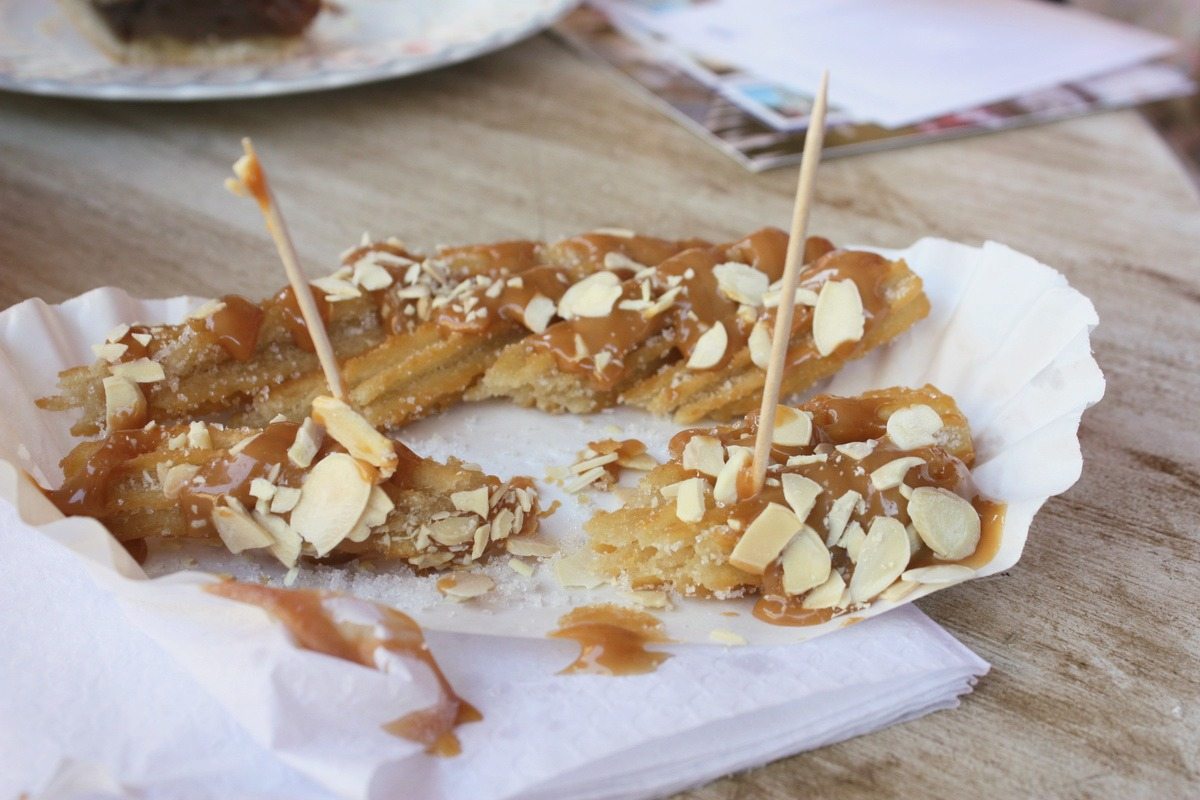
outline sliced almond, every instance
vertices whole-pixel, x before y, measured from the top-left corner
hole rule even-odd
[[[806,609],[817,609],[830,608],[836,606],[843,595],[846,588],[845,582],[841,574],[836,571],[831,571],[825,582],[809,591],[802,601],[802,607]]]
[[[522,557],[548,558],[559,553],[557,546],[551,543],[523,537],[516,537],[507,539],[506,548],[511,555]]]
[[[556,313],[558,308],[553,301],[540,294],[536,294],[528,302],[523,312],[523,320],[526,327],[535,334],[543,333]]]
[[[584,459],[574,464],[570,467],[570,471],[575,474],[582,474],[591,470],[599,466],[603,466],[617,461],[620,455],[615,452],[611,452]]]
[[[816,306],[818,299],[817,293],[810,289],[802,287],[796,287],[794,295],[794,305],[799,305]],[[777,282],[763,295],[763,306],[767,308],[777,308],[780,304],[781,292],[782,288],[781,284]]]
[[[877,443],[874,439],[869,441],[844,443],[835,446],[836,451],[854,460],[861,460],[867,457],[876,449]]]
[[[710,631],[709,636],[710,641],[730,647],[743,646],[747,645],[747,640],[742,636],[730,630],[717,628]]]
[[[199,466],[191,464],[176,464],[166,470],[161,480],[163,494],[169,500],[175,500],[189,481],[193,479],[200,470]]]
[[[761,575],[771,563],[775,561],[793,536],[805,526],[791,510],[780,504],[771,501],[748,527],[735,546],[729,558],[730,564],[749,573]]]
[[[658,590],[634,590],[626,593],[626,596],[636,604],[646,608],[657,609],[667,609],[671,608],[670,596],[664,591]]]
[[[908,471],[915,467],[920,466],[926,463],[924,459],[914,456],[896,458],[872,471],[870,478],[873,485],[878,491],[885,491],[899,486],[903,483]]]
[[[780,559],[783,572],[783,588],[790,595],[800,595],[822,584],[829,578],[831,570],[831,554],[815,531],[805,525],[791,540],[783,550]]]
[[[290,568],[296,566],[302,547],[302,538],[284,519],[274,514],[260,512],[256,510],[252,512],[253,519],[272,536],[273,543],[269,547],[271,554],[285,566]]]
[[[591,229],[590,234],[610,236],[618,238],[623,238],[630,239],[635,237],[635,232],[629,229],[613,227],[602,227]]]
[[[700,435],[691,437],[686,443],[682,452],[682,465],[685,470],[697,470],[714,478],[718,476],[725,464],[725,449],[720,440],[715,437]]]
[[[310,466],[322,443],[324,434],[322,429],[310,418],[305,418],[297,430],[294,441],[287,451],[290,462],[296,466],[305,469]]]
[[[512,532],[514,528],[515,516],[514,512],[507,508],[501,508],[496,514],[492,524],[491,538],[497,541],[505,540]]]
[[[604,577],[595,570],[595,557],[589,550],[581,550],[556,560],[554,564],[555,576],[560,585],[566,588],[594,588],[606,582]]]
[[[236,498],[226,497],[226,505],[214,507],[211,520],[220,538],[230,552],[236,554],[251,549],[256,549],[270,546],[274,541],[270,534],[252,518],[245,508]]]
[[[131,325],[122,323],[114,327],[108,334],[106,338],[106,342],[111,343],[116,343],[125,338],[130,333],[131,329]]]
[[[886,427],[888,436],[897,447],[909,450],[936,444],[938,433],[943,429],[943,421],[934,409],[926,405],[920,404],[899,409],[889,416]]]
[[[914,489],[908,504],[908,513],[917,532],[938,558],[952,560],[964,558],[975,552],[980,538],[981,523],[979,514],[969,502],[951,491],[934,487],[921,487]]]
[[[321,396],[312,401],[312,416],[315,422],[323,426],[328,434],[348,451],[350,455],[375,467],[380,471],[381,478],[386,479],[393,474],[398,462],[394,443],[376,430],[368,421],[346,403],[333,397]]]
[[[801,447],[806,446],[810,443],[812,434],[812,418],[809,412],[785,406],[777,406],[776,411],[772,440],[774,444],[787,447]]]
[[[822,286],[815,308],[813,320],[813,340],[820,356],[828,356],[844,343],[859,341],[863,336],[865,319],[861,297],[855,281],[847,279],[840,281],[828,281]]]
[[[131,429],[140,427],[145,423],[148,416],[148,405],[142,389],[133,381],[125,377],[113,375],[103,378],[103,387],[105,399],[105,417],[107,431],[113,431]]]
[[[328,302],[342,302],[363,296],[361,290],[347,279],[338,276],[334,275],[314,279],[310,282],[312,286],[323,292]]]
[[[688,369],[697,370],[709,369],[717,365],[724,356],[728,343],[728,335],[723,323],[718,321],[698,338],[686,364]]]
[[[226,304],[220,300],[213,299],[205,302],[187,315],[189,319],[203,320],[215,314],[225,308]],[[124,326],[126,334],[130,328],[128,326]],[[117,338],[123,338],[124,334]]]
[[[370,536],[372,529],[385,523],[389,515],[395,506],[389,495],[378,485],[372,487],[367,506],[354,528],[346,537],[349,541],[358,542],[364,541]]]
[[[566,320],[582,316],[587,317],[603,317],[610,313],[613,305],[621,295],[620,278],[611,271],[603,270],[592,274],[577,282],[565,291],[557,306],[558,315]]]
[[[849,490],[834,501],[824,521],[826,529],[826,537],[825,541],[827,546],[833,546],[841,537],[851,516],[862,497],[857,491]]]
[[[912,581],[898,580],[879,594],[880,599],[891,602],[897,602],[905,597],[918,587],[918,583]]]
[[[460,600],[465,600],[481,596],[492,590],[495,586],[495,581],[486,575],[475,573],[455,573],[437,582],[437,587],[440,592],[451,599]]]
[[[949,584],[961,582],[973,578],[977,572],[973,569],[964,565],[950,564],[945,564],[916,568],[907,570],[901,575],[901,579],[923,584]]]
[[[212,449],[213,445],[211,435],[206,424],[201,421],[194,421],[189,424],[187,435],[187,447],[197,449]]]
[[[769,366],[772,343],[770,326],[766,320],[762,319],[757,321],[754,325],[749,336],[748,345],[751,361],[755,366],[765,370]]]
[[[477,527],[473,536],[473,544],[470,557],[472,561],[480,559],[484,554],[490,540],[492,527],[490,523],[485,522]]]
[[[276,488],[273,483],[264,478],[258,477],[251,480],[249,492],[250,496],[260,500],[269,501],[273,498]]]
[[[392,285],[393,278],[390,272],[374,260],[364,259],[355,264],[352,282],[367,291],[375,291],[384,289]]]
[[[903,526],[898,520],[888,517],[876,517],[871,523],[867,536],[860,549],[859,556],[849,586],[852,602],[865,603],[891,585],[907,567],[910,556],[907,535]]]
[[[713,494],[716,502],[723,505],[733,503],[738,500],[738,480],[741,472],[752,460],[752,455],[748,449],[730,447],[728,451],[728,459],[718,474],[715,483]]]
[[[814,453],[812,454],[803,454],[790,456],[785,464],[788,466],[803,466],[820,463],[824,463],[828,460],[828,455],[824,453]]]
[[[113,375],[124,377],[136,383],[152,383],[164,380],[166,376],[161,364],[148,358],[140,358],[135,360],[111,365],[110,369]]]
[[[486,519],[489,515],[490,508],[488,487],[484,485],[472,490],[467,490],[455,492],[450,495],[451,502],[456,510],[476,514],[480,517]]]
[[[861,525],[856,521],[851,521],[846,526],[836,545],[844,549],[848,557],[852,563],[857,563],[866,534]]]
[[[301,496],[291,514],[291,525],[304,539],[313,545],[318,556],[326,555],[352,532],[366,509],[374,487],[358,461],[349,454],[333,453],[323,458],[313,466],[301,490]]]
[[[618,465],[623,468],[639,471],[648,471],[652,470],[659,465],[657,461],[647,453],[642,453],[632,456],[619,457],[617,461]]]
[[[429,524],[429,536],[435,541],[447,547],[462,545],[473,541],[475,531],[477,527],[477,520],[464,516],[457,516],[438,520]]]
[[[605,254],[603,262],[605,267],[609,269],[622,269],[637,272],[647,269],[647,266],[636,261],[623,253],[616,251],[610,251]]]
[[[110,363],[117,363],[129,348],[127,344],[107,342],[102,344],[92,345],[91,349],[96,357]]]
[[[510,558],[507,564],[513,571],[525,577],[531,577],[534,573],[533,567],[527,563],[517,558]]]
[[[801,521],[805,521],[811,512],[817,498],[823,492],[820,484],[804,476],[793,473],[785,473],[780,476],[784,498],[792,510]]]
[[[153,337],[149,332],[136,332],[131,334],[132,337],[136,342],[144,347],[148,346]]]
[[[278,514],[286,513],[293,510],[301,495],[301,491],[297,488],[282,486],[277,486],[274,495],[271,499],[270,506],[271,513]]]
[[[708,484],[704,478],[693,477],[679,483],[676,498],[676,517],[685,523],[696,523],[703,519],[706,511],[705,494]]]
[[[719,290],[727,297],[735,302],[753,306],[761,306],[763,295],[769,287],[770,282],[766,274],[746,264],[735,262],[728,262],[714,267],[712,271],[717,280]]]

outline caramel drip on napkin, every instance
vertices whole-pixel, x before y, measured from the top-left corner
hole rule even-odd
[[[551,638],[572,639],[580,645],[580,653],[576,660],[562,670],[560,674],[593,674],[617,676],[650,673],[672,656],[667,653],[647,651],[646,645],[652,643],[666,643],[671,641],[662,633],[662,622],[651,614],[610,604],[578,607],[559,619],[559,629],[549,634]]]

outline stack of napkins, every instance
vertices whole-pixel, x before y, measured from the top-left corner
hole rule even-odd
[[[5,640],[0,665],[0,797],[73,798],[333,798],[621,798],[656,797],[786,755],[871,731],[953,705],[988,666],[910,605],[798,647],[667,646],[673,656],[653,674],[620,678],[556,674],[573,658],[572,645],[561,641],[431,633],[428,642],[459,693],[480,709],[485,719],[459,728],[464,753],[456,758],[431,758],[346,709],[366,697],[387,718],[413,707],[420,675],[378,672],[322,655],[297,650],[265,611],[211,596],[198,588],[210,578],[194,573],[148,581],[99,526],[68,519],[32,527],[19,517],[14,504],[0,499],[0,603]],[[28,495],[21,507],[31,521],[54,516]],[[21,478],[5,464],[0,473],[8,498]]]

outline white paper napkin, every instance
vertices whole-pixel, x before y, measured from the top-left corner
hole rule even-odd
[[[459,728],[464,754],[447,760],[414,753],[410,743],[377,734],[376,722],[408,707],[415,682],[324,656],[280,647],[283,630],[258,609],[206,595],[218,613],[197,609],[199,575],[146,580],[96,525],[87,530],[60,522],[34,528],[22,522],[9,502],[0,503],[0,605],[5,641],[0,669],[0,798],[33,791],[35,797],[246,798],[402,797],[435,800],[522,798],[635,798],[656,796],[955,704],[988,666],[911,606],[801,646],[729,648],[697,645],[667,647],[674,656],[654,674],[617,678],[555,674],[573,658],[572,645],[558,641],[443,633],[430,635],[430,644],[456,689],[482,711],[485,720]],[[262,655],[257,665],[243,657],[248,652]]]

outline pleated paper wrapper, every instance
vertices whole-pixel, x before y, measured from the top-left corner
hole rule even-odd
[[[1036,512],[1051,497],[1067,490],[1080,476],[1082,461],[1077,432],[1082,412],[1103,395],[1104,380],[1090,350],[1089,333],[1099,320],[1091,303],[1053,269],[995,242],[979,248],[926,238],[908,249],[880,253],[905,260],[923,278],[932,309],[930,316],[889,345],[848,366],[819,390],[846,396],[889,386],[933,385],[954,397],[968,418],[976,446],[975,483],[984,497],[1007,504],[1000,544],[993,558],[976,572],[980,578],[1010,569],[1019,559]],[[498,584],[488,595],[463,604],[446,602],[435,589],[436,576],[415,576],[405,564],[302,567],[294,585],[337,589],[393,605],[416,618],[427,630],[540,638],[556,628],[558,618],[576,606],[600,602],[631,603],[622,588],[566,589],[555,578],[554,559],[587,546],[582,524],[600,508],[613,508],[619,501],[612,493],[567,494],[546,479],[548,472],[571,465],[589,441],[610,438],[640,438],[660,460],[677,425],[632,409],[615,409],[586,416],[551,415],[498,402],[463,405],[400,430],[396,436],[420,455],[442,459],[455,455],[503,478],[524,474],[537,479],[544,508],[558,499],[563,506],[543,522],[539,538],[558,544],[560,555],[537,564],[533,577],[521,576],[500,556],[481,568]],[[119,323],[177,322],[201,303],[201,299],[138,300],[117,289],[103,287],[54,307],[32,299],[0,313],[0,379],[7,395],[6,413],[0,421],[0,455],[47,485],[62,480],[58,462],[75,443],[68,431],[74,415],[37,410],[34,398],[55,393],[58,371],[93,360],[90,348]],[[673,598],[673,609],[660,612],[668,636],[679,642],[708,642],[713,629],[731,631],[753,644],[776,645],[803,641],[843,627],[848,617],[809,627],[772,626],[751,616],[752,599],[712,600]],[[177,592],[181,573],[192,569],[283,585],[285,569],[265,555],[234,556],[216,548],[194,545],[175,550],[153,549],[144,569],[150,576],[175,575],[161,585]],[[870,618],[943,587],[924,584],[898,602],[878,600],[852,618]],[[58,530],[88,521],[58,522]]]

